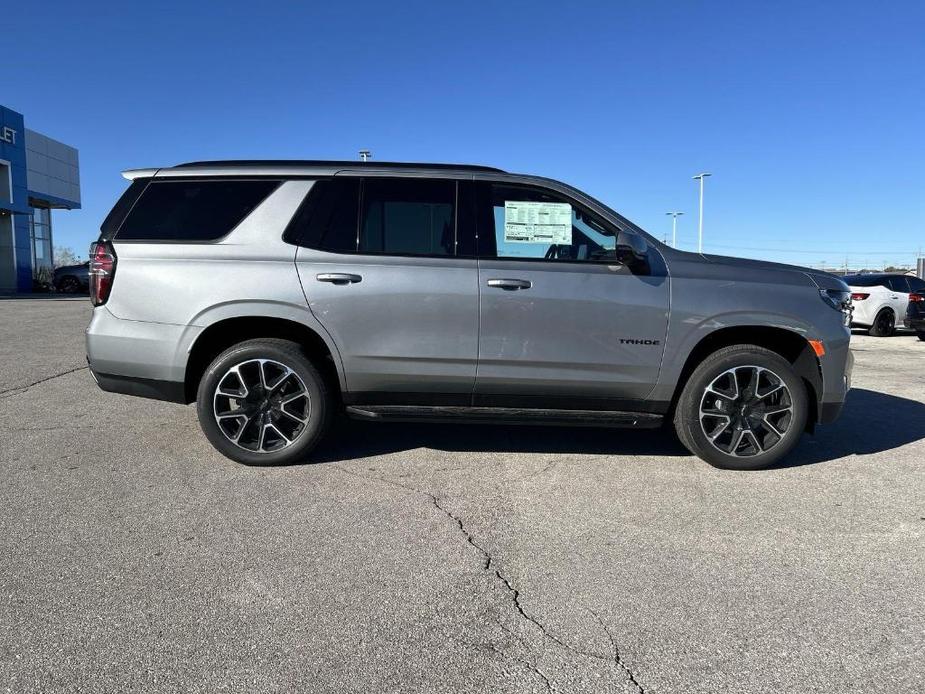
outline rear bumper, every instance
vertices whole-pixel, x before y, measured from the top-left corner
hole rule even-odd
[[[187,352],[180,347],[189,336],[192,327],[118,319],[104,305],[95,309],[86,333],[87,360],[97,384],[105,391],[178,402],[186,402],[184,387]]]
[[[925,332],[925,317],[915,316],[907,316],[906,323],[907,327],[917,332]]]
[[[91,372],[98,386],[104,391],[178,403],[186,404],[185,389],[184,383],[179,382],[121,376],[96,372],[91,368]]]

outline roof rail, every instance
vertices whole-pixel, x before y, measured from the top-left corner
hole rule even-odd
[[[281,167],[289,166],[296,167],[335,167],[380,169],[384,168],[405,169],[419,169],[466,170],[505,173],[502,169],[487,166],[464,164],[430,163],[364,161],[314,160],[302,160],[284,159],[282,160],[219,160],[186,162],[172,167],[180,168],[234,166],[239,167],[255,166],[268,167],[266,166]]]

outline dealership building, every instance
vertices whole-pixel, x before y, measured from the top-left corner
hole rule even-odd
[[[25,128],[23,115],[0,105],[0,294],[32,291],[34,278],[50,275],[53,266],[52,235],[52,210],[80,208],[80,195],[78,153],[76,149],[44,135]]]

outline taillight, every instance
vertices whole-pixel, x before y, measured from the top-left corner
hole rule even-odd
[[[925,302],[925,294],[913,293],[909,295],[909,302],[914,302],[916,303],[921,302]]]
[[[108,299],[111,291],[113,279],[116,267],[116,257],[115,252],[110,243],[106,241],[91,243],[90,250],[90,264],[89,268],[90,284],[90,296],[92,304],[96,306],[104,304]]]
[[[868,293],[852,293],[851,296],[852,301],[862,301],[868,298],[871,295]]]

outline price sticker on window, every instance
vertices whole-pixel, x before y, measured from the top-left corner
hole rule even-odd
[[[572,206],[567,203],[516,201],[505,201],[504,232],[504,242],[509,243],[546,243],[552,245],[572,245]]]

